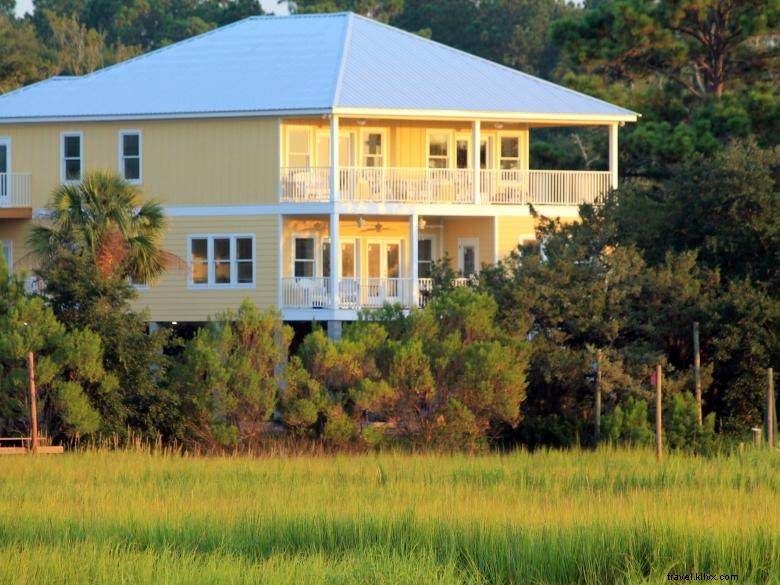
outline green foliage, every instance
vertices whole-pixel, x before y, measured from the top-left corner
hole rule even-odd
[[[696,401],[694,396],[689,392],[675,393],[668,400],[663,414],[664,430],[664,435],[668,446],[673,449],[682,449],[697,452],[711,452],[714,447],[714,435],[715,417],[713,412],[703,419],[702,428],[699,427]]]
[[[602,430],[605,439],[616,445],[643,446],[651,444],[655,437],[648,418],[648,405],[646,401],[630,397],[626,402],[624,408],[619,404],[615,406],[612,412],[605,414],[602,420]]]
[[[197,332],[193,339],[185,345],[181,360],[172,373],[172,382],[182,399],[187,418],[186,437],[191,441],[218,448],[228,448],[252,445],[266,430],[265,423],[269,421],[275,407],[292,332],[290,328],[282,324],[277,309],[261,311],[248,301],[244,301],[237,311],[228,310]]]

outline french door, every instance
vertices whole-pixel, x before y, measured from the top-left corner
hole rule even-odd
[[[392,303],[401,302],[403,297],[402,262],[402,240],[368,240],[367,245],[367,284],[366,289],[367,301],[368,305],[380,305],[386,302]]]

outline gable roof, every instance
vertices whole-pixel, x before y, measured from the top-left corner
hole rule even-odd
[[[634,121],[637,114],[631,111],[449,47],[351,13],[273,17],[252,17],[80,77],[55,77],[0,96],[0,121],[36,121],[54,119],[122,119],[156,117],[328,113],[354,110],[510,113],[528,115],[585,116]]]

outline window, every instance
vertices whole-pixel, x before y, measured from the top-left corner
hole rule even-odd
[[[195,286],[242,287],[250,287],[254,285],[254,237],[250,235],[205,235],[190,237],[190,285]]]
[[[449,168],[449,135],[445,132],[435,132],[429,134],[429,146],[428,168]]]
[[[296,237],[294,240],[294,277],[314,277],[315,273],[315,241],[313,237]]]
[[[9,274],[13,271],[12,241],[8,240],[9,241],[2,241],[2,252],[6,267],[7,267]]]
[[[121,131],[119,134],[119,158],[120,172],[125,179],[130,182],[137,183],[141,183],[141,173],[142,169],[141,162],[141,135],[140,131]]]
[[[61,138],[61,182],[77,182],[82,179],[83,165],[83,136],[81,132],[73,132],[69,133],[62,133]]]
[[[433,253],[433,240],[429,238],[427,239],[420,239],[418,242],[418,278],[430,278],[432,274],[433,262],[434,262]]]
[[[355,278],[356,264],[355,251],[356,249],[355,242],[344,242],[340,244],[341,250],[341,271],[340,278]],[[331,276],[330,265],[330,241],[325,241],[322,245],[322,276],[327,278]]]
[[[384,156],[383,133],[371,131],[366,131],[363,136],[363,144],[362,148],[363,154],[363,165],[366,167],[380,167],[384,166]]]
[[[310,167],[311,161],[311,150],[310,146],[311,138],[310,130],[307,128],[290,128],[288,132],[287,148],[288,152],[288,157],[287,162],[289,167]]]
[[[520,136],[502,136],[500,142],[500,168],[503,170],[511,170],[520,169]]]
[[[458,138],[456,141],[456,168],[461,169],[466,169],[471,167],[470,152],[470,140],[466,138]]]

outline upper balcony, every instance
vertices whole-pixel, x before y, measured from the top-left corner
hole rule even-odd
[[[617,187],[617,124],[609,124],[609,170],[530,170],[530,125],[510,122],[455,121],[407,119],[371,120],[332,117],[328,118],[286,119],[281,127],[279,201],[287,203],[320,203],[329,202],[395,204],[524,205],[577,206],[583,204],[599,204],[610,190]]]
[[[0,218],[30,218],[32,215],[32,201],[31,196],[32,188],[32,176],[28,173],[0,173]]]

